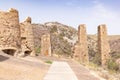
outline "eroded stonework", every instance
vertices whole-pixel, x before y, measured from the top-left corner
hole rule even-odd
[[[41,38],[41,54],[48,56],[47,55],[51,56],[51,45],[50,38],[50,34],[44,34]]]
[[[31,23],[31,18],[29,17],[28,16],[24,22],[20,24],[21,32],[21,38],[22,42],[21,40],[22,53],[25,55],[29,55],[34,56],[35,55],[34,42],[33,28],[32,24]]]
[[[21,48],[21,42],[20,33],[19,18],[18,11],[14,9],[11,8],[8,12],[0,11],[0,50],[1,50],[8,54],[14,55],[18,53],[20,48]]]
[[[78,59],[81,63],[89,63],[88,49],[87,39],[86,28],[84,24],[83,24],[79,26],[78,29],[78,43],[76,43],[75,47],[74,51],[75,49],[74,54],[74,58]]]
[[[110,47],[108,42],[107,31],[106,25],[103,24],[103,25],[98,26],[98,54],[100,54],[101,58],[101,62],[102,66],[105,66],[107,62],[107,61],[110,57],[110,53],[109,55],[110,51]]]

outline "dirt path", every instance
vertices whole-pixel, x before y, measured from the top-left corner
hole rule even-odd
[[[8,56],[1,54],[0,55],[0,80],[43,80],[44,75],[46,74],[49,68],[49,66],[42,63],[36,61],[36,62],[29,61],[16,58]]]
[[[83,66],[78,64],[77,62],[73,61],[67,61],[70,66],[76,75],[78,79],[79,80],[103,80],[99,78],[94,75],[92,75],[92,74],[89,69],[88,69]]]

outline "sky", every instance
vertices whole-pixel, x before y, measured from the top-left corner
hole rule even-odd
[[[115,35],[119,35],[120,33],[120,0],[1,0],[0,3],[0,10],[6,11],[10,8],[14,8],[18,10],[19,12],[19,16],[20,22],[24,21],[27,16],[29,16],[32,18],[32,22],[35,23],[39,23],[43,24],[46,22],[59,22],[63,24],[71,26],[77,29],[79,24],[86,24],[87,32],[89,34],[95,34],[97,33],[97,29],[98,25],[103,24],[107,24],[108,34]]]

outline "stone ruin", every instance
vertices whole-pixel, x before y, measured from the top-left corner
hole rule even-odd
[[[14,55],[19,56],[29,55],[34,56],[36,55],[35,48],[35,47],[39,48],[41,46],[41,52],[45,54],[46,55],[51,55],[51,48],[50,35],[48,31],[47,30],[43,30],[39,27],[35,26],[35,24],[31,24],[31,22],[32,22],[30,17],[27,17],[25,21],[21,23],[19,23],[19,15],[17,10],[11,8],[9,11],[9,12],[0,11],[0,27],[1,25],[0,34],[0,50],[3,51],[3,52],[14,56]],[[36,43],[40,43],[42,44],[38,46],[36,46]],[[40,31],[36,32],[38,28],[38,30]],[[39,35],[37,34],[38,32],[39,34]],[[46,42],[43,41],[45,40]],[[46,35],[43,35],[44,34]],[[35,39],[37,40],[34,40]],[[38,40],[39,39],[41,40]]]
[[[31,18],[29,17],[22,23],[19,24],[19,18],[18,11],[14,9],[11,8],[8,12],[0,11],[0,50],[4,52],[5,53],[15,56],[16,56],[20,53],[24,55],[30,55],[34,56],[35,54],[35,48],[34,31],[33,27],[31,23]],[[78,42],[75,44],[74,49],[74,55],[73,57],[83,63],[89,63],[88,47],[87,40],[86,28],[84,24],[83,24],[78,27]],[[109,55],[110,49],[110,48],[107,37],[107,32],[106,25],[100,25],[98,28],[98,53],[100,54],[101,62],[102,66],[106,65],[107,60],[110,58],[110,53]],[[41,38],[41,54],[46,55],[52,56],[51,55],[51,47],[50,34],[48,33],[45,33]],[[46,32],[46,30],[44,31]]]
[[[13,55],[13,56],[18,54],[20,50],[21,46],[20,32],[19,19],[18,11],[14,9],[11,8],[8,12],[0,11],[0,50],[4,52],[5,53],[12,55]]]
[[[99,25],[98,28],[98,54],[99,54],[101,59],[100,59],[102,67],[103,66],[105,66],[107,62],[108,59],[110,59],[110,53],[109,55],[110,51],[110,47],[108,42],[107,31],[106,25],[102,24],[104,25]]]
[[[41,41],[41,54],[46,56],[48,56],[46,55],[51,56],[51,47],[50,34],[44,34],[43,36],[42,34]]]
[[[29,17],[27,17],[25,21],[22,23],[20,23],[21,33],[21,42],[22,54],[24,55],[28,55],[35,56],[35,49],[34,44],[34,40],[33,27],[31,23],[31,18]]]
[[[82,63],[89,63],[88,47],[87,40],[86,28],[84,24],[83,24],[79,26],[78,29],[78,41],[75,45],[74,52],[74,58],[78,60]]]
[[[89,59],[88,50],[87,38],[86,29],[84,24],[83,24],[79,26],[78,29],[78,42],[76,42],[76,44],[74,46],[74,53],[73,57],[78,60],[82,63],[89,63]],[[108,41],[107,34],[107,30],[106,25],[100,25],[98,28],[98,54],[97,55],[100,59],[101,64],[103,67],[106,66],[107,61],[110,59],[110,53],[109,55],[110,51],[110,47]]]

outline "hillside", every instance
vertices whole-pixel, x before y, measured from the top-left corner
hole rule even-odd
[[[52,53],[54,54],[68,56],[72,56],[73,51],[72,50],[73,47],[77,40],[77,30],[70,26],[65,25],[57,22],[47,22],[43,24],[32,24],[33,26],[35,38],[36,51],[41,48],[40,47],[41,42],[40,44],[41,39],[40,38],[43,34],[48,33],[50,33],[51,37],[51,39]],[[115,53],[113,54],[118,55],[119,52],[120,54],[120,36],[118,35],[109,35],[109,37],[108,37],[111,50],[111,53]],[[94,58],[96,53],[97,53],[97,35],[88,35],[88,46],[89,50],[90,60],[94,60],[92,59]]]
[[[63,55],[66,55],[67,56],[72,54],[72,48],[74,44],[77,40],[77,30],[69,26],[61,24],[62,23],[54,22],[48,22],[44,24],[33,24],[35,39],[36,49],[40,48],[40,41],[41,41],[40,39],[41,35],[45,34],[46,33],[50,33],[51,37],[51,41],[52,51],[53,54]]]

